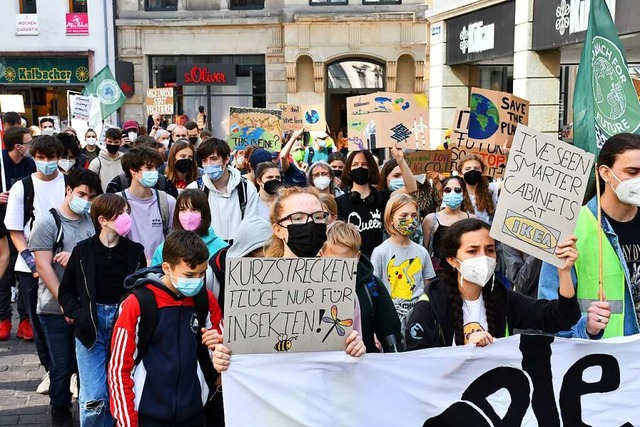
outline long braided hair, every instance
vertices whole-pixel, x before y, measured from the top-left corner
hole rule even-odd
[[[457,270],[447,262],[447,258],[457,258],[458,249],[460,248],[462,236],[467,233],[483,229],[490,230],[490,226],[485,222],[476,218],[468,218],[456,222],[450,226],[443,237],[441,255],[442,274],[446,284],[449,288],[449,298],[451,319],[454,331],[454,342],[458,345],[464,345],[464,333],[463,302],[459,287],[459,274]],[[499,304],[497,292],[493,292],[493,285],[487,284],[482,291],[486,311],[488,328],[491,335],[495,337],[502,337],[504,331],[497,331],[496,305]]]

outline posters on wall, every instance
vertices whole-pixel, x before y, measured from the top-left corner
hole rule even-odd
[[[481,142],[510,147],[518,124],[528,125],[529,101],[505,92],[487,90],[474,87],[471,91],[470,112],[468,130],[468,138],[477,143]]]
[[[520,124],[515,134],[505,173],[503,185],[490,234],[495,239],[544,261],[560,267],[564,266],[564,261],[555,255],[556,245],[573,234],[594,160],[594,155]]]
[[[428,111],[428,101],[425,94],[407,94],[383,92],[377,92],[372,94],[350,97],[346,99],[348,128],[349,150],[375,149],[385,147],[393,147],[395,143],[401,148],[429,150]]]
[[[224,319],[226,344],[234,354],[304,352],[312,351],[345,350],[345,338],[352,331],[355,299],[356,259],[320,258],[234,258],[227,260]]]
[[[413,174],[418,175],[431,171],[442,173],[447,173],[451,172],[451,158],[452,152],[449,150],[434,150],[426,151],[421,150],[411,153],[405,154],[405,158]]]
[[[323,104],[309,105],[278,104],[278,108],[282,109],[282,126],[284,131],[295,131],[303,128],[307,131],[322,131],[326,130],[326,118]]]
[[[244,107],[230,107],[229,120],[229,134],[228,141],[231,148],[240,147],[245,147],[251,145],[256,145],[271,152],[280,152],[282,143],[281,139],[282,131],[282,110],[278,109],[268,109]]]
[[[234,355],[228,371],[223,374],[226,427],[254,426],[257,419],[264,427],[323,426],[350,427],[386,426],[418,427],[573,426],[630,426],[638,424],[637,400],[629,397],[640,395],[640,336],[608,340],[590,341],[536,335],[518,335],[499,340],[486,347],[465,346],[432,349],[395,354],[369,354],[357,360],[341,352],[271,355]]]
[[[145,102],[146,110],[146,115],[151,115],[155,113],[163,115],[173,115],[174,111],[174,88],[153,88],[147,89]]]

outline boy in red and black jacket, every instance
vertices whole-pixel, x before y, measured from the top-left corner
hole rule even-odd
[[[202,426],[204,422],[204,406],[213,394],[218,381],[207,347],[202,344],[203,340],[216,339],[220,332],[221,311],[215,298],[203,285],[209,253],[201,238],[193,232],[178,230],[171,233],[165,241],[162,265],[142,270],[127,278],[124,285],[133,291],[123,302],[113,331],[108,377],[111,411],[119,426]]]

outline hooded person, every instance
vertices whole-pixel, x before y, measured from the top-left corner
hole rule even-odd
[[[109,128],[105,133],[105,149],[101,150],[96,158],[92,160],[88,168],[99,175],[103,191],[107,192],[107,188],[111,180],[123,172],[121,161],[123,153],[119,151],[122,141],[122,133],[120,129],[116,128]]]

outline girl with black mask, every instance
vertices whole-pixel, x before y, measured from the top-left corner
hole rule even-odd
[[[342,175],[342,181],[346,189],[346,193],[336,199],[338,206],[338,218],[354,225],[358,228],[362,238],[362,254],[370,257],[373,249],[382,243],[384,227],[382,217],[387,203],[393,191],[389,190],[379,191],[374,187],[380,183],[380,174],[376,160],[368,149],[350,153]],[[404,182],[404,187],[394,191],[410,194],[417,190],[417,184],[414,176],[405,160],[403,151],[397,147],[390,150],[401,171]]]
[[[282,185],[280,170],[274,162],[262,162],[257,165],[255,172],[256,186],[257,184],[259,190],[258,195],[259,195],[257,211],[257,215],[267,220],[270,220],[270,210],[278,190]]]
[[[195,150],[193,145],[187,140],[183,139],[178,139],[172,146],[170,150],[165,170],[160,172],[165,174],[169,181],[171,181],[180,192],[184,189],[192,182],[197,180],[201,172],[196,164],[194,156]]]
[[[497,183],[493,183],[489,184],[487,180],[483,175],[486,170],[486,166],[480,157],[474,154],[463,157],[460,161],[460,175],[464,178],[468,195],[474,210],[475,216],[490,224],[492,223],[498,199],[499,187]]]

